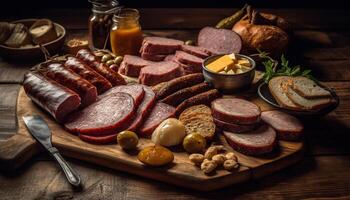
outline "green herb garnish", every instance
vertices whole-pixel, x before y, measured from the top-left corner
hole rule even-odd
[[[261,63],[265,66],[265,72],[263,78],[266,83],[268,83],[271,78],[278,76],[303,76],[308,78],[317,82],[317,80],[311,74],[311,70],[307,69],[306,70],[302,70],[301,66],[297,65],[298,66],[290,66],[289,62],[285,57],[284,55],[281,56],[280,63],[276,60],[272,58],[268,55],[268,53],[258,50],[259,54],[258,56],[265,60]]]

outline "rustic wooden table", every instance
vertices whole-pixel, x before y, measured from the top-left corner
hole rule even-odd
[[[307,148],[305,158],[297,164],[257,181],[252,181],[239,185],[235,185],[219,190],[206,193],[193,191],[154,181],[90,164],[77,160],[69,159],[75,169],[81,174],[85,187],[84,192],[75,192],[70,188],[61,172],[45,153],[36,156],[19,169],[12,172],[0,172],[0,199],[208,199],[229,199],[233,198],[262,199],[314,199],[318,198],[327,199],[350,199],[350,149],[349,145],[350,113],[350,12],[346,10],[277,10],[267,10],[280,15],[293,23],[295,30],[295,39],[288,57],[301,64],[312,69],[316,77],[330,87],[334,88],[340,97],[341,102],[337,110],[322,118],[309,119],[304,121],[306,128],[306,142]],[[141,22],[146,34],[165,36],[182,39],[195,39],[199,28],[215,24],[219,19],[232,13],[235,9],[141,9]],[[16,99],[23,75],[34,63],[16,61],[16,63],[0,59],[0,139],[7,139],[16,133]],[[69,37],[87,37],[87,19],[90,11],[57,10],[42,11],[30,16],[21,15],[9,16],[3,20],[8,20],[32,17],[46,17],[64,25],[68,29]]]

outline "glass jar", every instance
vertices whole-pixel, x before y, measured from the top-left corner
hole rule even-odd
[[[104,48],[110,49],[109,38],[109,34],[111,26],[113,22],[112,21],[113,16],[117,11],[119,9],[118,5],[118,1],[114,0],[89,0],[89,2],[93,5],[92,9],[92,13],[89,19],[89,42],[92,49],[106,49]]]
[[[142,31],[139,21],[139,13],[136,9],[126,8],[120,10],[114,15],[113,20],[113,24],[110,33],[110,41],[112,50],[114,54],[118,55],[123,56],[127,54],[132,55],[139,55],[139,50],[141,46],[143,38]]]

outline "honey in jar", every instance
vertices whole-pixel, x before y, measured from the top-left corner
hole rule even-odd
[[[110,38],[111,48],[114,54],[121,56],[123,56],[127,54],[132,55],[138,55],[139,50],[141,46],[143,38],[142,34],[142,30],[139,21],[139,12],[135,9],[126,8],[121,10],[113,16],[113,23],[110,34]]]

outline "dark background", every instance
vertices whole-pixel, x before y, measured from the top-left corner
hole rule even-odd
[[[144,8],[179,7],[179,8],[184,7],[213,8],[239,7],[245,4],[243,3],[248,3],[256,7],[267,8],[343,8],[343,9],[347,8],[347,0],[334,0],[330,1],[324,0],[252,0],[248,1],[240,0],[119,0],[120,4],[126,7]],[[90,8],[90,3],[86,0],[2,0],[1,4],[0,9],[6,12],[11,12],[16,13],[16,9],[25,10],[30,10],[35,11],[36,9],[65,8]]]

